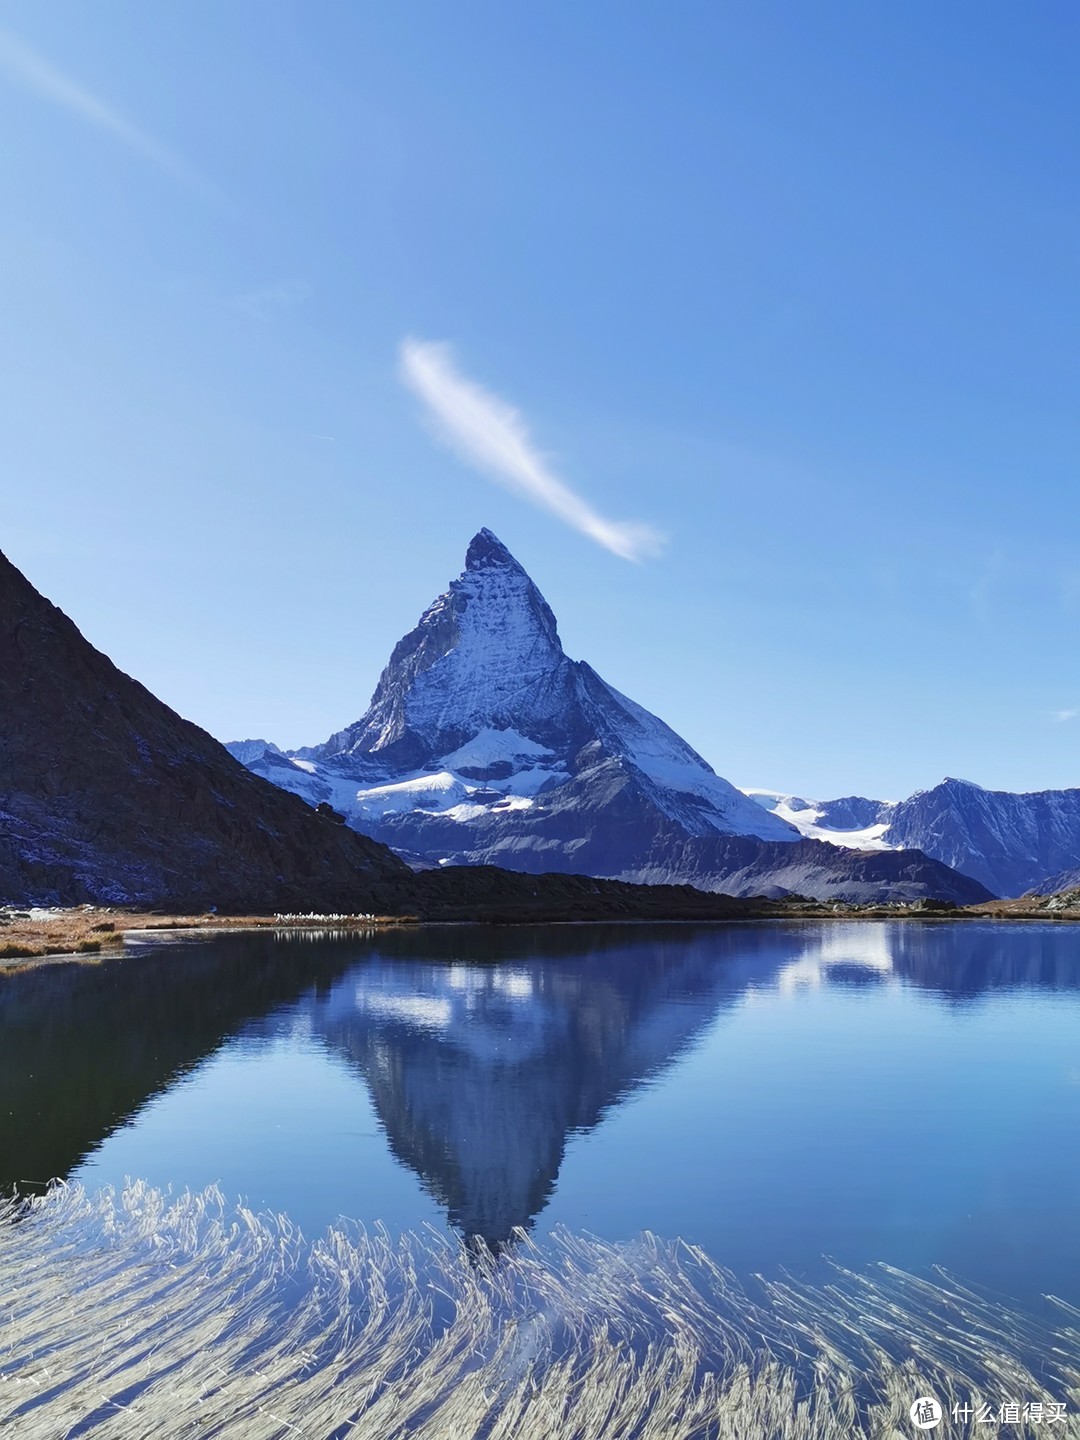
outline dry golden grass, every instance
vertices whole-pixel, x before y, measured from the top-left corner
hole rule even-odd
[[[123,935],[131,931],[161,931],[164,939],[169,932],[197,930],[274,929],[298,929],[341,932],[370,928],[374,925],[410,923],[405,920],[371,916],[221,916],[216,914],[184,915],[85,906],[53,912],[39,912],[9,908],[0,908],[0,973],[21,963],[56,956],[105,958],[123,953]]]

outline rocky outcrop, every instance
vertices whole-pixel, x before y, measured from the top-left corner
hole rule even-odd
[[[1064,894],[1074,895],[1080,892],[1080,867],[1072,867],[1047,878],[1034,885],[1028,893],[1035,896],[1046,897],[1052,897]]]

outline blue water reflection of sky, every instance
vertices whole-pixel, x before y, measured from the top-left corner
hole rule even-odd
[[[287,1210],[311,1234],[341,1214],[398,1228],[454,1223],[500,1240],[515,1222],[542,1235],[558,1224],[617,1240],[645,1229],[694,1241],[739,1272],[819,1271],[823,1254],[854,1266],[881,1260],[909,1268],[937,1264],[1019,1296],[1050,1290],[1080,1300],[1080,1253],[1075,1222],[1080,1204],[1080,931],[1039,927],[866,927],[622,931],[574,949],[562,933],[560,953],[478,958],[360,948],[337,979],[251,1022],[99,1144],[77,1173],[88,1182],[118,1182],[126,1173],[179,1186],[216,1183],[254,1206]]]

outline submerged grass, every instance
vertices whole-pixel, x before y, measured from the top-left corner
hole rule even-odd
[[[17,1440],[140,1440],[195,1436],[261,1440],[312,1437],[322,1440],[706,1440],[876,1440],[916,1434],[907,1414],[916,1396],[935,1395],[947,1411],[940,1435],[1080,1436],[1080,1313],[1057,1301],[1054,1324],[1007,1311],[947,1277],[926,1281],[883,1266],[866,1276],[839,1269],[827,1286],[761,1281],[752,1295],[698,1249],[646,1235],[631,1244],[608,1244],[562,1232],[540,1251],[522,1235],[513,1251],[493,1258],[431,1232],[394,1239],[379,1228],[340,1227],[309,1243],[284,1219],[228,1208],[217,1190],[173,1197],[136,1182],[118,1194],[58,1186],[39,1199],[0,1204],[0,1432]],[[979,1406],[1015,1402],[1066,1403],[1071,1414],[1061,1422],[978,1423]],[[972,1406],[971,1419],[956,1425],[949,1417],[953,1403]]]

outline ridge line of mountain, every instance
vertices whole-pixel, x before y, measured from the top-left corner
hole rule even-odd
[[[744,791],[766,809],[796,826],[806,836],[860,849],[918,848],[979,881],[996,894],[1013,898],[1033,890],[1070,889],[1070,876],[1080,875],[1080,788],[1015,792],[991,790],[969,781],[946,777],[941,783],[898,802],[882,802],[859,796],[820,801],[753,788]]]

